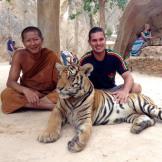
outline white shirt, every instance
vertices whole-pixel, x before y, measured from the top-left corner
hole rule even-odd
[[[61,54],[62,52],[65,56],[73,58],[73,54],[72,56],[71,52],[67,51],[62,51]]]

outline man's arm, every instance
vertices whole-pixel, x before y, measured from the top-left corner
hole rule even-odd
[[[147,36],[145,36],[144,32],[141,32],[142,37],[145,39],[151,39],[152,38],[151,31],[150,34]]]
[[[130,72],[131,71],[126,71],[126,72],[122,74],[122,77],[124,81],[124,85],[123,89],[124,91],[129,93],[131,91],[134,81],[132,76]]]
[[[124,83],[123,88],[120,89],[112,93],[113,94],[115,98],[118,103],[122,103],[121,104],[126,102],[129,95],[130,90],[131,91],[134,81],[132,76],[130,72],[128,71],[124,72],[122,75],[122,79],[123,77]]]
[[[14,55],[12,62],[12,64],[10,69],[9,76],[7,82],[7,87],[8,87],[12,88],[21,93],[25,95],[29,103],[30,103],[34,104],[39,102],[39,94],[38,92],[31,89],[23,86],[18,83],[18,80],[20,76],[21,69],[21,65],[20,60],[21,60],[19,51],[17,51]]]

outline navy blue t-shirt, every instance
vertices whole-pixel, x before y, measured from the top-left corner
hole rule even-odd
[[[116,86],[115,83],[115,76],[117,71],[121,76],[124,72],[128,71],[128,69],[124,61],[120,55],[111,51],[107,50],[106,51],[105,58],[101,61],[96,60],[94,56],[92,51],[86,54],[81,58],[80,63],[81,66],[87,63],[88,63],[92,64],[94,69],[93,70],[90,75],[89,78],[92,82],[95,88],[98,89],[108,89],[112,88]]]

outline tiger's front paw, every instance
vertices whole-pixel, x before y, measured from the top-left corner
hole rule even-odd
[[[79,141],[79,137],[77,136],[75,136],[72,140],[68,142],[68,150],[72,152],[78,152],[83,150],[86,144],[84,144]]]
[[[60,135],[60,134],[56,132],[52,132],[44,131],[43,133],[38,136],[37,140],[40,142],[45,143],[49,143],[54,142],[59,139]]]

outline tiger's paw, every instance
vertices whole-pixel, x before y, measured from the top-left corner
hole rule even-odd
[[[83,150],[85,146],[85,144],[81,144],[79,140],[79,137],[77,136],[75,136],[72,140],[68,142],[68,150],[72,152],[78,152]]]
[[[44,132],[38,136],[37,140],[42,143],[50,143],[54,142],[59,139],[60,135],[59,133],[53,132],[48,132],[46,131]]]
[[[145,115],[141,115],[141,116],[135,119],[132,126],[131,131],[131,133],[138,134],[144,130],[145,129],[149,127],[154,125],[155,124],[155,120],[150,118],[151,117],[149,117]]]
[[[139,134],[143,129],[142,130],[141,126],[135,125],[131,128],[130,132],[131,130],[131,133],[135,134]]]

